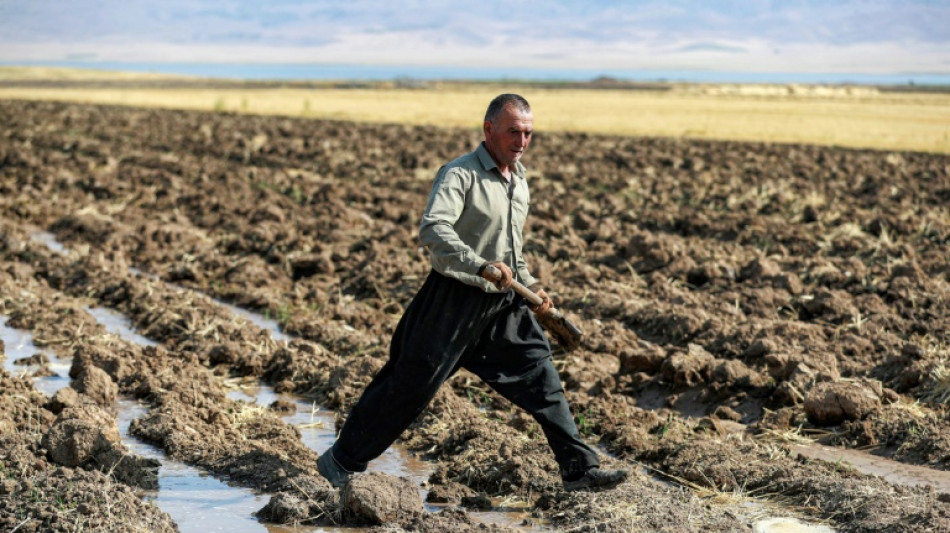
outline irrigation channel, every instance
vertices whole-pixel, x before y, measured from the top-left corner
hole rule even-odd
[[[261,524],[253,514],[266,504],[269,495],[226,483],[197,468],[169,458],[158,448],[139,441],[128,433],[131,421],[145,415],[147,408],[133,400],[124,397],[118,401],[118,423],[123,443],[133,453],[160,461],[159,490],[145,492],[144,497],[170,515],[183,533],[235,532],[306,533],[317,532],[366,531],[360,528],[328,527],[292,527]],[[228,382],[234,389],[227,395],[233,400],[264,407],[279,401],[294,407],[282,418],[299,429],[303,444],[320,454],[335,440],[334,413],[296,395],[275,392],[273,388],[257,379],[235,379]],[[49,397],[70,383],[68,375],[71,362],[35,346],[31,334],[6,326],[6,317],[0,316],[0,339],[5,345],[4,369],[11,375],[34,375],[34,386]],[[916,468],[867,453],[808,444],[793,446],[794,452],[809,458],[845,464],[862,473],[879,476],[897,485],[915,486],[930,485],[943,494],[950,494],[950,473],[926,468]],[[424,500],[426,482],[432,468],[397,445],[370,465],[370,470],[408,478],[419,487]],[[803,523],[793,518],[773,517],[783,511],[770,506],[766,510],[753,501],[749,507],[755,533],[803,532],[812,533],[833,532],[828,526]],[[125,317],[108,308],[86,308],[88,312],[110,332],[127,341],[145,346],[157,344],[134,331]],[[234,314],[268,332],[275,341],[287,342],[293,339],[281,331],[275,320],[206,296]],[[543,526],[522,526],[528,512],[494,511],[471,511],[472,516],[483,522],[535,531],[544,530]],[[64,255],[69,252],[48,232],[38,232],[31,238]],[[439,506],[427,505],[428,512],[439,512]],[[177,290],[188,291],[192,290],[176,286]]]

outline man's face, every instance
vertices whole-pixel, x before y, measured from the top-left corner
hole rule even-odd
[[[504,108],[494,122],[484,121],[484,129],[486,146],[498,165],[503,170],[507,170],[514,165],[525,151],[530,143],[533,131],[533,115],[529,112],[524,112],[510,105]]]

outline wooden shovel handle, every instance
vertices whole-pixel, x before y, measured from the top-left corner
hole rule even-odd
[[[512,279],[512,288],[530,303],[534,306],[542,305],[543,299],[535,293],[516,280]],[[492,265],[490,264],[485,267],[484,271],[488,276],[494,280],[500,279],[502,275],[501,271]]]

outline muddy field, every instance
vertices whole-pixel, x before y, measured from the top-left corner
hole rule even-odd
[[[115,431],[116,398],[136,398],[148,407],[129,431],[173,458],[271,496],[258,518],[275,524],[364,524],[382,531],[503,530],[472,519],[487,497],[527,503],[526,526],[575,531],[752,531],[757,516],[791,515],[847,531],[950,531],[950,492],[876,478],[842,463],[807,459],[794,450],[821,444],[860,450],[943,475],[950,464],[950,156],[802,146],[611,137],[540,132],[526,156],[533,199],[526,235],[527,260],[563,309],[587,334],[582,348],[569,354],[556,347],[555,356],[581,432],[600,447],[608,464],[626,464],[636,474],[613,492],[565,493],[537,425],[464,372],[454,378],[400,442],[430,463],[429,499],[448,502],[444,512],[425,512],[396,479],[375,476],[342,496],[316,474],[316,454],[301,443],[299,430],[278,417],[281,407],[251,409],[226,394],[234,378],[256,378],[344,413],[385,359],[395,323],[428,272],[428,259],[416,242],[416,226],[435,172],[442,163],[472,149],[480,139],[475,131],[91,106],[3,101],[0,109],[0,323],[31,333],[35,343],[71,361],[71,385],[48,399],[26,377],[0,374],[0,529],[21,531],[177,531],[171,518],[139,495],[154,484],[155,462],[126,452]],[[86,310],[89,306],[115,309],[158,346],[143,347],[109,334]],[[275,341],[207,296],[276,318],[294,341]],[[389,512],[362,514],[353,501],[360,489],[373,491]],[[49,231],[69,252],[59,254],[34,236]]]

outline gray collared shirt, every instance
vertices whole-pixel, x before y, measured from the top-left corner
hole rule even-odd
[[[475,151],[460,157],[442,167],[437,173],[420,226],[420,242],[430,250],[432,268],[442,274],[481,288],[487,292],[499,292],[495,285],[476,274],[485,262],[501,261],[508,265],[522,284],[530,286],[538,281],[529,274],[522,252],[524,224],[528,213],[530,196],[525,175],[526,169],[519,161],[514,164],[510,182],[503,177],[483,142]]]

